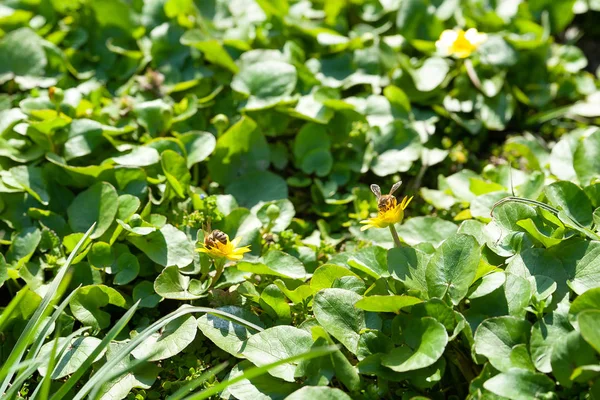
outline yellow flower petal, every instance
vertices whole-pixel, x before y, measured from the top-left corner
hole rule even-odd
[[[468,58],[481,44],[487,40],[487,34],[478,32],[475,28],[469,28],[466,32],[461,29],[453,30],[444,30],[436,43],[436,47],[439,53],[446,56],[452,55],[459,58]]]
[[[234,246],[232,247],[237,247],[241,241],[242,238],[241,237],[238,237],[234,238],[231,242],[231,244]]]
[[[245,246],[237,248],[237,246],[240,242],[242,238],[238,237],[230,241],[228,236],[226,243],[222,243],[218,241],[208,247],[204,246],[196,250],[199,252],[206,253],[211,257],[215,259],[220,259],[225,258],[232,261],[238,261],[242,259],[244,254],[251,251],[249,246]]]
[[[404,211],[413,198],[404,197],[404,199],[399,203],[395,203],[396,205],[392,208],[380,210],[379,211],[376,217],[373,217],[366,220],[360,221],[361,224],[365,224],[365,226],[361,227],[361,232],[371,228],[385,228],[389,226],[394,224],[401,223],[404,217]]]

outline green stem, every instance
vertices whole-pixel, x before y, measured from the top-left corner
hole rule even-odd
[[[214,261],[216,272],[213,278],[210,287],[214,287],[218,280],[221,276],[224,270],[225,263],[225,259],[218,259]]]
[[[490,214],[492,218],[494,217],[493,213],[496,207],[507,202],[514,202],[526,204],[532,206],[537,206],[546,210],[558,216],[559,210],[541,202],[529,199],[512,196],[510,196],[501,199],[495,203],[492,207]]]
[[[395,246],[399,248],[400,246],[401,248],[401,242],[397,232],[393,224],[390,224],[389,227],[391,233],[395,243]]]
[[[422,163],[421,167],[415,180],[412,187],[412,190],[416,192],[420,187],[425,173],[428,167],[427,163]]]
[[[478,90],[482,90],[481,83],[472,63],[471,59],[466,59],[464,64],[466,68],[467,74],[473,84]]]

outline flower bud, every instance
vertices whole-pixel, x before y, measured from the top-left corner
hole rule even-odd
[[[64,99],[64,91],[60,88],[53,86],[51,87],[50,87],[48,92],[49,96],[50,99],[53,104],[58,105],[62,103]]]
[[[280,213],[280,209],[277,205],[273,204],[272,204],[268,206],[266,210],[266,214],[270,221],[274,221],[275,220],[279,217]]]
[[[229,120],[227,116],[223,114],[218,114],[212,118],[210,122],[214,125],[219,135],[226,130],[229,126]]]

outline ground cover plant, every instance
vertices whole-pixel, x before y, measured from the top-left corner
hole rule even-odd
[[[5,0],[0,3],[0,392],[2,399],[419,399],[596,399],[600,397],[600,149],[597,39],[598,3],[584,0],[487,1],[483,0]]]

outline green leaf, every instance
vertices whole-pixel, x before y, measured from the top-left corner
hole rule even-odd
[[[442,324],[446,329],[450,337],[449,340],[453,340],[461,331],[465,326],[465,318],[459,313],[453,310],[452,308],[442,301],[438,299],[433,299],[417,304],[410,310],[413,317],[432,317]]]
[[[148,281],[141,281],[133,287],[133,292],[132,296],[134,301],[140,300],[140,308],[152,308],[156,307],[161,300],[161,296],[157,294],[154,290],[154,286],[152,282]]]
[[[136,104],[134,110],[137,116],[139,124],[146,129],[146,130],[152,137],[156,137],[167,132],[171,128],[173,117],[173,111],[172,106],[160,99],[154,100]]]
[[[456,232],[457,226],[451,222],[435,217],[415,217],[409,219],[403,224],[397,228],[398,234],[403,241],[410,245],[414,245],[425,242],[430,243],[436,247],[442,243],[447,238]]]
[[[567,282],[568,276],[564,266],[559,259],[554,256],[551,252],[538,248],[527,249],[516,255],[511,259],[506,268],[506,272],[523,277],[528,279],[533,276],[545,276],[557,283],[556,297],[560,299],[568,292]]]
[[[165,150],[161,155],[161,165],[164,173],[170,186],[179,198],[186,198],[187,189],[191,180],[191,175],[188,169],[185,159],[177,153],[171,150]]]
[[[543,319],[536,322],[532,328],[529,348],[530,348],[532,360],[535,366],[540,372],[547,373],[551,372],[556,373],[553,369],[551,362],[554,347],[559,340],[569,334],[573,329],[568,320],[568,308],[561,303],[556,310],[551,313],[546,314]]]
[[[551,366],[553,374],[561,385],[567,388],[572,387],[574,380],[572,377],[575,370],[581,366],[597,364],[598,360],[593,348],[585,341],[579,332],[573,331],[557,338],[552,347],[551,360]]]
[[[425,62],[417,69],[412,72],[412,76],[417,90],[424,92],[428,92],[433,90],[440,86],[445,79],[450,69],[447,61],[442,58],[436,57],[425,59]]]
[[[236,73],[238,72],[238,68],[227,51],[224,48],[220,42],[215,39],[213,39],[206,35],[201,30],[188,30],[181,38],[181,44],[194,47],[201,51],[203,53],[207,60],[217,65],[225,68],[231,72]]]
[[[300,260],[288,254],[278,250],[270,250],[263,258],[262,263],[258,263],[240,262],[235,266],[241,271],[251,272],[260,275],[272,275],[284,278],[297,279],[305,279],[308,277],[304,266]]]
[[[351,267],[359,270],[367,274],[376,279],[389,276],[386,259],[387,252],[384,248],[376,246],[370,246],[362,249],[355,253],[353,253],[347,263]]]
[[[595,178],[600,177],[600,130],[595,132],[579,141],[573,155],[573,167],[581,184],[588,185]]]
[[[325,289],[318,292],[315,296],[313,302],[313,311],[316,318],[319,323],[327,332],[338,340],[352,353],[356,353],[361,330],[368,328],[367,323],[373,321],[367,321],[367,315],[363,310],[357,309],[354,305],[363,298],[358,294],[348,290],[340,289]],[[375,326],[368,326],[374,329]]]
[[[600,287],[588,290],[573,300],[569,309],[569,313],[575,316],[579,313],[586,310],[600,310]]]
[[[598,329],[600,322],[600,310],[586,310],[578,314],[577,319],[578,324],[580,332],[583,338],[600,354],[600,332]]]
[[[96,268],[101,269],[110,268],[114,260],[112,250],[109,244],[104,242],[95,242],[92,246],[88,254],[88,260],[91,265]]]
[[[28,262],[37,248],[42,238],[42,234],[40,230],[32,226],[25,228],[19,232],[13,237],[9,248],[6,254],[6,260],[10,263],[15,263],[18,265],[22,265]]]
[[[207,287],[197,280],[189,277],[180,273],[178,267],[174,265],[165,268],[158,276],[154,283],[154,289],[156,293],[164,298],[182,300],[191,300],[200,298],[205,296],[204,292],[206,291]]]
[[[124,221],[128,221],[138,210],[141,204],[140,200],[139,198],[129,194],[124,194],[118,197],[118,202],[117,219]]]
[[[521,369],[513,369],[509,371],[501,373],[484,382],[484,388],[497,395],[513,400],[523,400],[547,398],[552,395],[555,385],[553,381],[545,375]]]
[[[310,286],[314,293],[318,292],[322,289],[331,288],[334,282],[338,279],[344,277],[354,277],[359,278],[356,274],[347,268],[331,264],[324,264],[315,270],[310,282]]]
[[[349,396],[341,390],[336,388],[332,388],[324,386],[304,386],[304,387],[296,391],[290,395],[285,398],[285,400],[302,400],[306,399],[317,400],[351,400],[351,397]]]
[[[123,253],[116,259],[115,263],[112,267],[112,272],[115,276],[113,282],[116,285],[124,285],[129,283],[134,280],[137,276],[139,272],[140,266],[137,257],[130,253]]]
[[[573,183],[568,181],[560,181],[547,186],[544,191],[551,205],[559,208],[565,211],[567,215],[584,226],[590,227],[592,222],[592,209],[590,201],[582,189]]]
[[[556,255],[562,263],[569,277],[568,283],[571,289],[579,295],[590,289],[600,287],[600,242],[596,241],[582,240],[565,241],[559,245],[552,248],[552,254]],[[560,281],[555,279],[556,283]]]
[[[506,274],[506,280],[504,286],[504,292],[507,303],[509,315],[524,318],[526,314],[526,308],[529,304],[533,294],[533,289],[530,281],[522,277],[511,274]]]
[[[198,318],[198,327],[207,338],[220,348],[236,357],[242,357],[242,352],[244,342],[255,332],[233,321],[222,318],[217,315],[206,314]],[[260,326],[262,325],[258,317],[249,311],[240,307],[234,306],[224,306],[217,309],[239,317]]]
[[[388,252],[388,268],[392,276],[396,279],[400,280],[407,288],[421,292],[425,297],[427,294],[426,269],[431,256],[423,251],[416,248],[407,247],[403,247],[390,249]]]
[[[298,383],[285,382],[266,373],[266,371],[261,375],[237,381],[233,381],[244,377],[244,375],[256,370],[250,361],[244,360],[232,368],[223,383],[227,383],[231,382],[227,387],[226,391],[239,400],[274,399],[283,399],[301,387]]]
[[[394,349],[394,343],[389,337],[378,331],[368,331],[362,333],[359,340],[357,352],[357,356],[358,360],[362,360],[372,355],[379,353],[386,354]]]
[[[549,248],[560,243],[561,243],[564,229],[560,228],[556,229],[550,228],[546,225],[544,225],[541,219],[527,219],[516,222],[521,227],[532,237],[540,242],[544,247]]]
[[[151,260],[163,266],[171,266],[175,265],[182,268],[190,264],[194,258],[194,248],[192,243],[183,232],[169,224],[165,224],[160,230],[152,232],[144,236],[128,236],[128,240],[139,249],[145,253]]]
[[[157,150],[151,147],[145,146],[141,146],[133,149],[130,153],[120,156],[111,158],[117,164],[124,166],[133,167],[143,167],[153,165],[160,161],[160,156]]]
[[[509,67],[515,64],[518,56],[515,50],[499,35],[490,35],[487,39],[478,49],[478,53],[482,64],[491,65],[499,67]]]
[[[128,33],[134,31],[135,25],[133,11],[127,4],[121,0],[107,0],[103,1],[95,0],[90,3],[97,20],[100,25],[112,26],[120,28],[123,32]]]
[[[67,161],[90,154],[103,143],[106,143],[106,139],[103,136],[105,126],[96,121],[88,119],[74,119],[69,126],[69,137],[65,143],[64,156]]]
[[[502,286],[506,281],[506,274],[503,272],[495,272],[484,276],[473,284],[470,289],[467,297],[470,299],[474,299],[482,297],[487,295],[491,293]]]
[[[187,154],[186,160],[187,162],[187,167],[190,168],[194,165],[205,160],[209,156],[212,154],[216,146],[216,140],[214,135],[208,132],[198,131],[190,131],[178,137],[179,140],[184,144]]]
[[[232,126],[222,135],[217,140],[215,151],[208,161],[208,169],[212,179],[222,185],[228,185],[240,176],[253,170],[263,170],[267,169],[269,165],[270,151],[266,140],[262,133],[258,130],[255,122],[248,117],[244,117]]]
[[[256,213],[257,216],[264,226],[269,226],[270,222],[272,225],[270,231],[273,232],[280,232],[286,229],[290,224],[295,214],[294,204],[289,199],[282,199],[268,202],[257,206],[251,210]],[[275,206],[280,211],[276,218],[272,221],[270,219],[267,211],[270,206]]]
[[[233,195],[238,201],[241,206],[250,208],[262,202],[266,202],[288,198],[288,189],[286,181],[278,175],[267,171],[254,171],[243,175],[230,183],[226,188],[226,192]]]
[[[268,61],[259,61],[244,67],[234,78],[231,84],[231,89],[249,96],[249,98],[245,108],[249,110],[257,110],[272,107],[285,100],[291,95],[296,85],[297,77],[297,73],[295,67],[287,63],[279,61],[270,60]]]
[[[516,102],[510,93],[500,92],[501,93],[492,98],[480,98],[480,105],[479,116],[485,127],[491,130],[500,131],[505,130],[513,115],[516,104]]]
[[[431,297],[443,298],[448,295],[453,304],[457,305],[467,294],[470,286],[476,274],[480,258],[480,250],[479,245],[475,239],[469,235],[458,234],[449,238],[438,248],[428,264],[426,272],[426,276],[428,292]]]
[[[297,163],[303,171],[307,174],[315,173],[319,176],[326,176],[329,172],[333,163],[333,159],[330,151],[331,141],[324,126],[313,123],[309,123],[304,125],[297,135],[294,141],[293,153]]]
[[[8,278],[8,270],[4,255],[0,254],[0,289],[4,283]],[[1,324],[0,327],[1,329]]]
[[[436,5],[441,4],[437,2],[414,0],[402,1],[398,10],[396,22],[398,29],[398,33],[402,34],[408,40],[420,39],[431,40],[436,40],[443,29],[443,25],[436,15]]]
[[[100,343],[100,339],[88,336],[86,337],[79,337],[71,339],[65,338],[58,338],[58,346],[61,347],[67,344],[67,349],[56,362],[51,378],[55,380],[66,376],[72,374],[80,368],[85,360]],[[38,356],[42,359],[46,359],[50,356],[54,342],[48,342],[42,347]],[[38,368],[39,373],[44,377],[48,372],[46,366],[44,365]],[[97,356],[96,361],[102,358],[106,350],[104,350]]]
[[[282,291],[274,284],[270,284],[264,288],[260,296],[259,303],[263,310],[275,320],[284,323],[291,323],[291,309]]]
[[[194,340],[197,330],[197,321],[193,316],[187,315],[175,319],[167,324],[161,332],[156,332],[149,336],[142,344],[132,351],[132,355],[138,359],[146,359],[149,361],[156,361],[166,359],[178,354],[186,348]]]
[[[307,284],[302,284],[292,290],[290,290],[282,280],[278,279],[273,282],[285,295],[293,304],[297,304],[301,303],[313,295],[314,293],[313,289]]]
[[[76,293],[71,299],[69,304],[71,311],[75,317],[85,325],[90,326],[96,330],[103,329],[110,326],[110,314],[100,309],[110,304],[118,307],[127,308],[127,303],[123,295],[113,288],[103,285],[90,285],[79,288]]]
[[[417,304],[423,301],[415,297],[403,295],[375,295],[371,296],[365,297],[360,300],[354,305],[355,307],[366,311],[379,312],[388,312],[399,313],[401,309]]]
[[[42,170],[40,168],[31,166],[20,166],[11,168],[8,172],[11,175],[3,175],[2,177],[5,184],[16,187],[21,188],[32,196],[37,200],[44,205],[48,205],[50,199],[46,182],[42,174]]]
[[[108,230],[116,215],[118,207],[118,196],[114,187],[108,183],[104,182],[98,182],[78,195],[69,206],[67,210],[69,224],[74,232],[85,232],[92,224],[96,223],[96,228],[91,236],[92,240],[101,236]]]
[[[501,371],[509,371],[513,366],[510,357],[512,351],[514,347],[520,344],[525,344],[528,342],[531,326],[528,321],[508,316],[503,316],[487,319],[480,324],[477,329],[474,336],[474,350],[476,353],[486,357],[495,368]]]
[[[242,353],[246,358],[259,367],[293,356],[299,355],[310,350],[313,343],[311,335],[307,332],[303,330],[289,326],[276,326],[253,335],[247,340],[242,349]],[[287,363],[270,370],[269,374],[289,382],[295,382],[297,363]]]
[[[2,75],[9,74],[13,76],[39,76],[43,75],[47,63],[47,59],[43,47],[42,40],[34,31],[29,28],[20,28],[5,35],[0,41],[0,80],[2,80]]]
[[[146,362],[136,365],[135,360],[131,357],[127,357],[119,362],[112,372],[118,377],[102,385],[99,391],[100,396],[100,400],[110,400],[118,398],[125,398],[133,388],[148,389],[153,385],[161,369],[156,365]],[[114,353],[118,353],[125,344],[116,342],[112,342],[108,348],[107,355],[107,359],[111,359]],[[121,375],[116,371],[122,371]]]
[[[416,370],[427,367],[435,363],[442,355],[448,342],[448,336],[445,327],[433,318],[428,317],[418,318],[409,318],[407,325],[403,326],[403,333],[404,344],[400,347],[398,347],[382,357],[382,365],[391,369],[397,372],[404,372]]]

